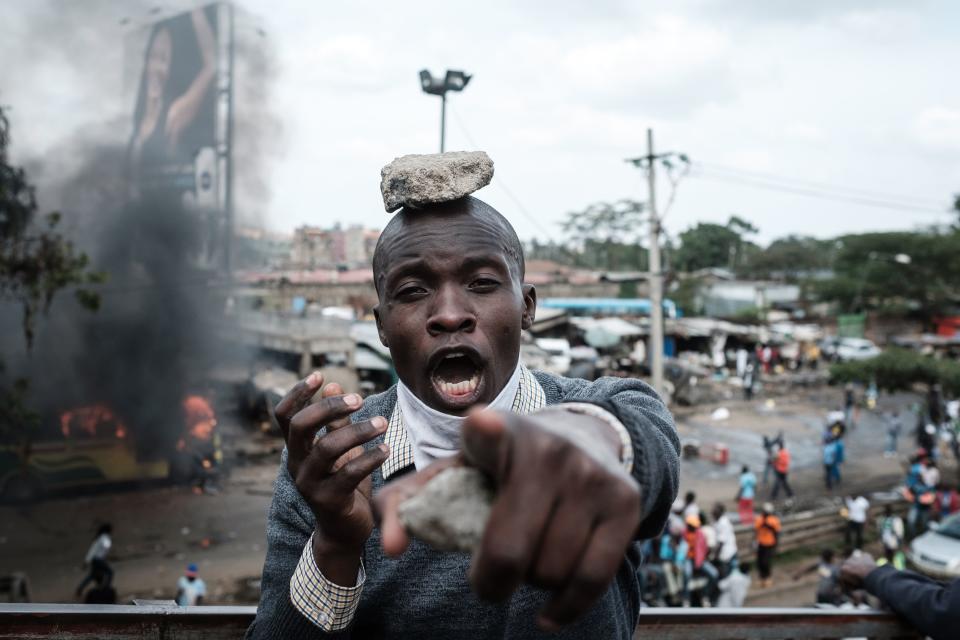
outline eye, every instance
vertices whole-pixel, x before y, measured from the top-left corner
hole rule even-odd
[[[427,293],[425,288],[416,284],[407,284],[401,286],[396,289],[395,296],[401,300],[412,300],[421,297]]]
[[[472,291],[481,293],[492,292],[500,285],[500,281],[487,277],[480,277],[475,279],[470,283],[469,288]]]

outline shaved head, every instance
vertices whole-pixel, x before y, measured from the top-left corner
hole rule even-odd
[[[482,201],[470,196],[450,202],[437,204],[417,209],[403,208],[393,216],[379,237],[373,258],[374,284],[379,295],[382,290],[382,279],[390,266],[390,262],[410,243],[425,234],[449,234],[452,241],[455,237],[462,238],[465,233],[471,239],[493,241],[516,268],[516,276],[521,282],[525,273],[525,267],[522,245],[514,229],[507,219],[494,208]]]

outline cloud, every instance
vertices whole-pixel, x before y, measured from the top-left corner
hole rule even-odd
[[[615,106],[659,112],[669,110],[675,113],[689,111],[708,101],[728,99],[735,93],[731,69],[725,62],[729,57],[731,42],[727,35],[706,25],[695,25],[678,16],[661,15],[654,18],[649,26],[637,32],[610,39],[599,39],[574,46],[558,56],[559,73],[572,95],[589,96],[592,101]]]
[[[917,140],[929,150],[953,152],[960,151],[960,109],[941,106],[933,106],[924,109],[916,116],[912,128]]]

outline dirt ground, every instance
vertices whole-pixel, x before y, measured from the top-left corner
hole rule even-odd
[[[195,495],[189,488],[175,487],[105,491],[84,495],[49,499],[29,507],[0,506],[0,574],[23,570],[30,580],[34,602],[74,602],[74,590],[83,575],[80,565],[98,524],[108,521],[114,524],[114,548],[110,558],[121,603],[134,598],[173,598],[177,579],[189,562],[197,563],[209,589],[208,603],[255,604],[257,584],[265,553],[265,523],[278,457],[274,455],[234,467],[217,495]],[[707,510],[718,499],[732,505],[740,467],[744,462],[760,473],[763,460],[761,434],[774,435],[782,429],[795,462],[791,480],[800,497],[823,496],[819,439],[826,411],[836,405],[841,393],[837,388],[824,387],[774,399],[773,406],[761,399],[748,403],[735,399],[723,404],[732,414],[722,422],[709,417],[717,405],[677,410],[677,420],[681,437],[730,446],[730,463],[723,467],[701,459],[683,462],[681,492],[692,490],[698,493],[698,503]],[[903,477],[901,461],[882,457],[884,431],[878,416],[865,413],[848,438],[844,486],[838,495],[855,490],[888,489]],[[811,602],[813,587],[805,582],[794,584],[783,574],[794,569],[781,566],[775,575],[778,586],[768,592],[751,594],[752,605],[802,605]],[[905,405],[914,397],[903,395],[884,398],[882,406]],[[900,453],[905,456],[912,446],[909,436],[901,438]]]

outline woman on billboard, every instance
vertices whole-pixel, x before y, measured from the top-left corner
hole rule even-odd
[[[129,148],[129,165],[133,179],[131,183],[136,198],[143,190],[168,189],[179,194],[193,190],[195,174],[193,163],[200,148],[214,146],[215,126],[215,98],[213,88],[217,69],[214,6],[176,16],[155,24],[148,39],[143,69],[136,98],[133,127]]]

